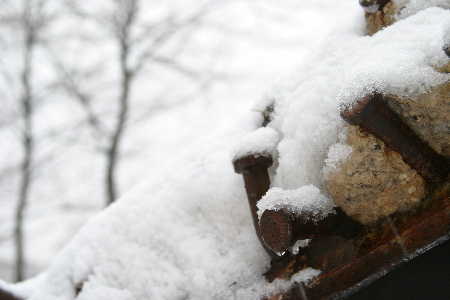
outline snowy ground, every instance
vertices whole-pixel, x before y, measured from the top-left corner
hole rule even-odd
[[[130,124],[124,144],[119,176],[120,193],[125,194],[135,185],[149,178],[158,178],[161,171],[192,147],[199,144],[204,139],[240,122],[244,112],[249,111],[271,83],[282,73],[292,70],[310,50],[315,48],[330,29],[339,26],[339,19],[349,13],[362,11],[355,0],[342,1],[315,0],[311,1],[259,1],[255,3],[248,1],[238,1],[212,14],[211,19],[229,26],[225,29],[207,28],[197,39],[203,50],[212,57],[214,72],[226,75],[214,80],[203,93],[173,107],[151,113],[136,125]],[[26,252],[27,276],[33,276],[46,268],[60,250],[89,218],[97,214],[104,204],[101,172],[104,162],[97,152],[85,143],[65,145],[73,128],[69,128],[67,136],[59,140],[60,144],[44,145],[43,157],[48,151],[51,155],[35,176],[30,203],[26,213]],[[13,257],[12,238],[12,219],[17,193],[18,177],[7,171],[1,174],[0,186],[2,211],[0,215],[0,279],[12,280]],[[40,113],[41,127],[45,131],[67,119],[79,108],[67,101],[62,103],[56,102]],[[0,131],[2,142],[1,150],[4,166],[8,168],[9,158],[18,158],[17,151],[5,145],[17,145],[17,138],[11,129],[3,126]],[[137,98],[145,97],[146,90],[145,86],[136,88]],[[199,57],[197,61],[201,64],[209,63],[208,59]]]

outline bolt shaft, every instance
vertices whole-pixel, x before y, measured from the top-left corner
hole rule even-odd
[[[270,187],[270,178],[268,173],[268,169],[272,164],[272,157],[265,155],[251,155],[239,159],[234,162],[235,172],[243,175],[244,182],[249,204],[252,217],[257,236],[267,253],[272,256],[276,255],[271,250],[267,248],[262,239],[259,230],[257,210],[258,212],[257,203],[266,193]]]
[[[341,113],[341,117],[348,123],[352,125],[359,125],[367,131],[373,134],[379,139],[384,142],[387,147],[399,153],[405,162],[413,169],[427,182],[431,184],[438,184],[443,182],[448,176],[450,169],[450,165],[447,159],[437,153],[427,144],[420,139],[411,128],[407,125],[384,103],[382,94],[378,93],[374,93],[366,96],[355,104],[355,106],[344,109]]]
[[[341,236],[345,238],[350,238],[355,236],[363,226],[358,222],[353,220],[344,213],[340,208],[336,208],[334,213],[331,213],[322,219],[318,220],[309,214],[296,214],[291,212],[286,209],[274,210],[266,210],[262,215],[259,224],[261,235],[266,246],[277,253],[283,253],[293,246],[299,240],[309,239],[321,236]]]

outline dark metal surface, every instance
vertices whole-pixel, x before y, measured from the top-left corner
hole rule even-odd
[[[450,239],[421,254],[417,257],[376,280],[356,293],[345,299],[350,300],[397,300],[401,299],[416,300],[426,300],[430,299],[437,300],[448,300],[450,293]]]
[[[384,142],[387,147],[401,155],[405,163],[418,172],[418,173],[426,182],[434,185],[443,182],[449,173],[450,169],[450,165],[448,161],[420,139],[411,128],[402,121],[383,101],[383,95],[378,93],[368,95],[359,101],[354,106],[344,109],[341,113],[341,117],[348,123],[352,125],[359,125],[367,131],[373,134],[379,139]]]
[[[270,187],[270,178],[267,170],[273,163],[271,156],[262,154],[260,155],[252,155],[243,157],[233,162],[234,166],[235,172],[243,175],[246,190],[250,208],[256,233],[261,243],[268,254],[272,256],[276,255],[273,251],[266,247],[262,239],[259,231],[257,210],[258,212],[257,203],[266,193]]]
[[[450,231],[450,181],[447,180],[427,197],[420,206],[408,212],[396,213],[380,220],[371,226],[367,226],[354,238],[350,240],[337,236],[327,236],[314,238],[307,247],[303,248],[297,255],[287,254],[276,261],[272,261],[272,268],[266,275],[269,281],[279,278],[289,279],[292,275],[310,266],[323,272],[305,287],[294,285],[291,291],[278,295],[276,299],[340,299],[353,293],[388,271],[402,264],[446,238]]]

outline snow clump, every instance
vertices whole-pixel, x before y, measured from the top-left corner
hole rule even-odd
[[[295,190],[283,190],[282,188],[276,187],[271,188],[266,194],[258,203],[258,216],[260,219],[265,210],[272,210],[277,211],[283,209],[296,215],[306,214],[317,220],[320,220],[329,214],[334,212],[334,205],[332,200],[324,196],[317,187],[310,185],[299,188]]]
[[[254,131],[246,134],[236,140],[235,145],[231,150],[232,160],[234,161],[242,157],[250,155],[267,154],[275,155],[277,146],[280,139],[279,135],[273,128],[265,127],[261,127]]]

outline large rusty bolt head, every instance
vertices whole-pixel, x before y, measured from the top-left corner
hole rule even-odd
[[[234,161],[233,163],[235,172],[239,174],[241,174],[247,169],[254,167],[268,168],[273,164],[273,160],[269,154],[260,154],[256,155],[251,155],[245,156]]]
[[[346,107],[341,111],[340,115],[348,124],[353,125],[359,125],[369,118],[376,110],[379,104],[382,100],[382,94],[378,93],[373,94],[369,94],[365,96],[354,104],[350,106]]]
[[[277,253],[282,253],[286,251],[292,244],[293,236],[293,232],[292,223],[290,219],[288,214],[281,210],[277,211],[271,210],[266,210],[262,215],[259,223],[260,227],[261,233],[262,238],[267,247]]]

